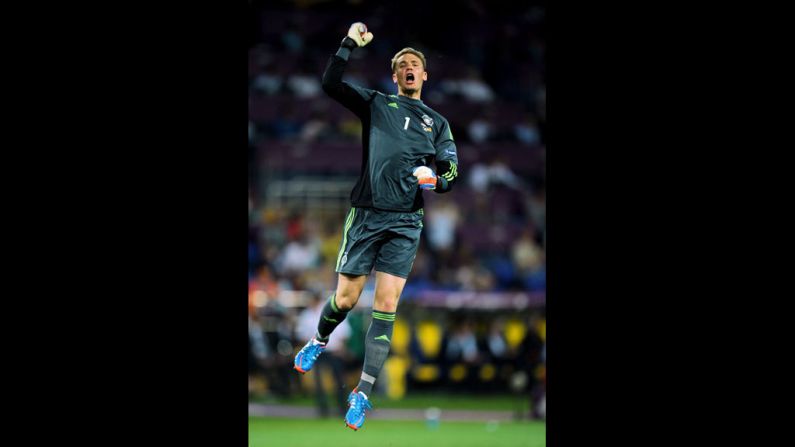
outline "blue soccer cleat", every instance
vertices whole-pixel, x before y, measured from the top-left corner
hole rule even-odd
[[[309,371],[313,366],[317,359],[324,350],[326,346],[325,343],[319,342],[313,337],[299,352],[294,359],[294,369],[303,374]]]
[[[348,427],[354,430],[358,430],[363,424],[365,420],[365,412],[372,408],[368,398],[362,393],[354,389],[348,398],[348,405],[349,407],[345,417],[345,422]]]

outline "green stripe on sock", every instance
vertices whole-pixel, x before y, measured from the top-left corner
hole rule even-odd
[[[395,314],[387,314],[373,311],[372,316],[373,318],[385,321],[394,321],[395,319]]]
[[[331,307],[334,312],[340,312],[335,304],[335,297],[336,293],[333,293],[330,298],[330,303]]]

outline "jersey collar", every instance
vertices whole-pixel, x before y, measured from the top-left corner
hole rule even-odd
[[[415,99],[402,95],[392,94],[394,95],[390,95],[390,97],[396,98],[399,100],[407,102],[407,103],[420,104],[424,105],[424,103],[419,99]]]

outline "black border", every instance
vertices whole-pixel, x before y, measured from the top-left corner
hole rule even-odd
[[[146,445],[155,440],[172,444],[247,445],[246,316],[247,159],[246,150],[247,46],[251,39],[246,3],[165,8],[115,4],[116,10],[64,11],[29,51],[43,59],[35,87],[58,96],[47,96],[40,133],[56,136],[33,154],[51,163],[36,163],[36,176],[18,185],[43,184],[29,199],[39,210],[34,236],[58,234],[56,242],[45,242],[28,286],[57,292],[34,302],[35,326],[48,328],[29,350],[41,358],[34,381],[54,384],[53,406],[67,427]],[[718,278],[706,274],[722,220],[707,218],[718,193],[698,185],[714,173],[715,154],[703,149],[728,142],[712,131],[726,128],[705,122],[742,112],[715,101],[732,88],[720,82],[726,70],[702,71],[720,52],[715,39],[699,40],[718,19],[694,8],[650,8],[578,4],[575,9],[553,4],[547,8],[548,128],[548,445],[584,445],[602,441],[615,445],[680,444],[681,434],[674,426],[698,427],[710,397],[700,391],[716,375],[694,374],[709,358],[702,336],[714,322],[717,289],[689,285],[695,280]],[[709,336],[711,350],[722,341]]]

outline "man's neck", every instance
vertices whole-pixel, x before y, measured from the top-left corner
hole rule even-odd
[[[413,95],[406,94],[405,92],[399,90],[398,95],[400,96],[404,96],[411,99],[420,100],[421,92],[420,90],[416,91]]]

